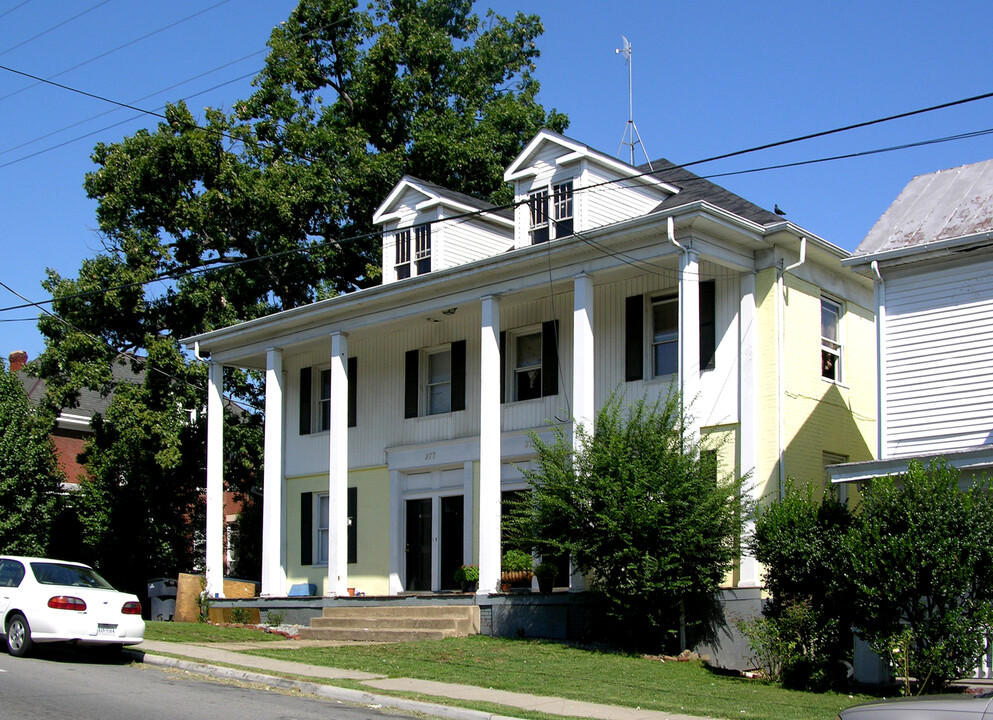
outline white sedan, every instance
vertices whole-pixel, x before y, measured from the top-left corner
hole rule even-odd
[[[102,646],[112,650],[142,642],[145,628],[141,615],[141,605],[136,595],[119,592],[89,566],[73,562],[32,557],[0,556],[0,620],[10,654],[19,658],[29,653],[35,643],[71,642],[83,645]]]

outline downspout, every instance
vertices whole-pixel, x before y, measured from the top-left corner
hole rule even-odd
[[[785,462],[785,430],[784,395],[785,389],[784,380],[785,324],[785,290],[784,275],[805,264],[806,245],[807,241],[805,236],[800,238],[800,255],[798,261],[784,268],[779,272],[777,282],[777,301],[776,305],[777,321],[777,404],[777,440],[779,475],[779,498],[783,498],[786,483]]]
[[[885,283],[879,269],[878,261],[874,260],[869,264],[875,277],[876,311],[876,319],[875,328],[876,332],[877,370],[877,459],[885,458],[886,412],[885,361],[886,360],[885,343],[886,297]]]
[[[682,346],[684,334],[682,304],[683,298],[679,296],[678,315],[678,329],[680,348],[679,352],[678,375],[678,383],[680,394],[680,428],[685,431],[685,406],[684,383],[684,371],[682,359]],[[680,253],[685,254],[687,249],[675,239],[674,228],[674,220],[672,216],[667,217],[667,239]],[[681,286],[681,276],[679,276],[679,283]],[[681,267],[682,262],[678,263]]]

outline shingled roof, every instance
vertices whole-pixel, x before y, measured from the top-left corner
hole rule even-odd
[[[781,217],[752,203],[729,191],[663,158],[638,167],[639,172],[652,172],[653,177],[661,181],[678,187],[680,192],[669,197],[651,212],[660,212],[696,201],[704,201],[761,225],[765,225],[784,221]]]

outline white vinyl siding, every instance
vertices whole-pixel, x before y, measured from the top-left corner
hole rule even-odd
[[[926,271],[895,276],[886,280],[885,361],[886,410],[887,414],[885,448],[887,456],[965,449],[993,442],[993,261],[988,258],[967,265],[931,267]]]

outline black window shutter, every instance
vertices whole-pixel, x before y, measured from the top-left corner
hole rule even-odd
[[[451,411],[458,411],[465,410],[466,404],[465,390],[466,384],[466,340],[462,340],[451,343]]]
[[[716,331],[715,291],[715,280],[699,282],[700,352],[700,370],[706,370],[715,369]]]
[[[347,399],[347,412],[348,416],[347,423],[348,427],[357,427],[357,357],[349,357],[347,361],[348,396]]]
[[[301,565],[307,566],[313,564],[313,494],[309,492],[301,493],[301,507],[300,528],[301,554],[300,559]]]
[[[506,332],[502,331],[499,335],[499,345],[500,397],[500,402],[504,403],[506,399],[506,377],[507,373],[506,366]]]
[[[300,369],[300,391],[299,414],[299,434],[304,435],[311,433],[311,420],[312,370],[309,366]]]
[[[543,322],[542,327],[542,396],[545,397],[558,394],[558,320]]]
[[[351,487],[347,489],[347,515],[348,519],[347,532],[347,563],[357,563],[357,488]]]
[[[412,418],[418,416],[418,395],[419,373],[419,350],[411,350],[406,352],[405,357],[405,391],[404,395],[405,403],[404,418]]]
[[[643,295],[627,296],[625,303],[625,381],[629,382],[643,379],[644,375],[644,304]]]

